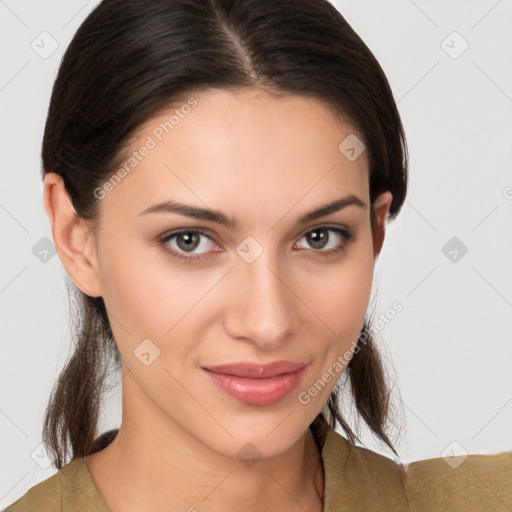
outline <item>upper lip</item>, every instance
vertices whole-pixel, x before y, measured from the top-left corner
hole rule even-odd
[[[250,378],[270,378],[282,374],[295,372],[307,365],[307,363],[286,361],[278,361],[267,364],[260,364],[249,362],[239,362],[230,364],[202,367],[207,370],[228,375]]]

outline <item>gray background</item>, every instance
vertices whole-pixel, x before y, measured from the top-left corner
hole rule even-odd
[[[512,1],[341,0],[334,3],[374,53],[389,78],[405,127],[411,158],[409,195],[399,218],[388,226],[388,235],[376,269],[374,294],[376,318],[398,300],[404,309],[380,331],[380,346],[403,400],[403,432],[398,446],[402,461],[469,453],[493,453],[512,449],[512,273],[510,269],[512,249]],[[0,225],[2,232],[2,263],[0,267],[1,342],[0,401],[0,509],[8,505],[34,485],[55,473],[40,446],[43,414],[53,384],[69,352],[69,312],[62,263],[52,251],[50,225],[43,207],[40,171],[40,146],[52,84],[63,52],[82,20],[97,2],[0,0],[1,75],[0,86],[1,152]],[[119,388],[111,394],[101,430],[118,426],[121,417]],[[390,452],[377,443],[362,426],[362,439],[367,446],[390,457]],[[59,45],[51,55],[43,54],[52,50],[52,38]]]

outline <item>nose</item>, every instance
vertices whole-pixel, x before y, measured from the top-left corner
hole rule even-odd
[[[284,272],[274,258],[266,257],[266,250],[262,255],[251,264],[239,259],[230,275],[232,289],[229,310],[225,312],[225,329],[233,339],[245,339],[255,344],[262,350],[271,350],[277,348],[288,339],[289,335],[297,331],[298,327],[297,303],[300,302],[294,293],[292,285],[288,282],[290,273]]]

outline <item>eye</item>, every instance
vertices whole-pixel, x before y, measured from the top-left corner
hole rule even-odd
[[[199,247],[204,248],[210,244],[201,242],[201,238],[205,238],[212,244],[214,244],[213,240],[206,233],[206,231],[200,228],[195,228],[193,229],[185,229],[162,235],[159,239],[158,243],[163,246],[166,251],[174,258],[186,262],[197,259],[198,260],[209,256],[195,255],[190,255],[184,254],[179,251],[184,251],[189,253]],[[174,242],[177,249],[171,247],[170,241]],[[208,247],[206,247],[206,254],[208,251]]]
[[[353,238],[353,234],[349,230],[332,226],[322,226],[310,230],[302,236],[313,249],[314,257],[328,257],[334,254],[345,250],[346,246]],[[342,240],[336,243],[336,238],[341,239]]]
[[[221,252],[215,250],[211,251],[211,247],[216,245],[212,238],[207,234],[207,230],[200,228],[190,228],[163,234],[158,239],[158,245],[162,246],[171,257],[183,262],[199,261],[211,257],[213,252]],[[345,250],[346,246],[354,237],[351,231],[339,227],[329,226],[321,226],[308,231],[299,240],[305,239],[312,249],[313,257],[328,257]],[[199,248],[204,250],[197,253],[192,252]],[[336,244],[336,237],[340,240]]]

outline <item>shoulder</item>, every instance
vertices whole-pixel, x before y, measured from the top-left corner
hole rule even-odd
[[[512,452],[503,452],[497,454],[444,457],[421,460],[408,464],[406,470],[405,488],[412,511],[419,512],[437,510],[463,510],[468,512],[485,510],[502,511],[512,511]]]
[[[322,453],[325,473],[325,512],[335,512],[342,510],[363,510],[367,512],[381,510],[399,510],[403,512],[461,511],[468,512],[487,510],[508,511],[512,510],[512,451],[493,455],[470,455],[466,457],[442,457],[422,460],[404,464],[362,447],[353,445],[332,429],[328,434]]]
[[[337,512],[343,510],[359,510],[369,512],[387,510],[400,510],[404,512],[409,511],[407,499],[404,488],[404,481],[406,474],[404,466],[384,456],[366,448],[352,445],[343,437],[334,430],[329,430],[322,452],[324,467],[325,480],[324,499],[326,512]]]
[[[62,499],[61,479],[59,474],[63,467],[59,472],[32,487],[20,498],[5,509],[5,512],[35,512],[36,510],[39,512],[62,511],[61,503]]]
[[[29,489],[23,496],[6,508],[3,512],[62,512],[93,509],[98,512],[110,512],[104,506],[99,499],[95,488],[92,484],[86,465],[81,458],[76,458],[62,468],[52,476]]]

